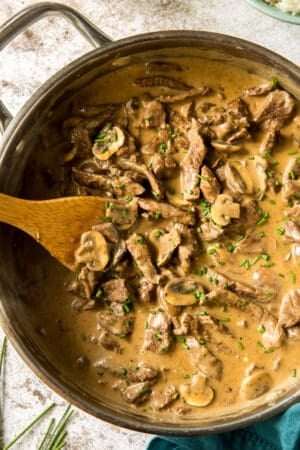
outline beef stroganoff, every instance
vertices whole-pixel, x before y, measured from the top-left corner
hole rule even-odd
[[[299,375],[300,303],[300,113],[298,101],[285,90],[277,79],[264,80],[255,75],[224,63],[182,57],[151,60],[120,69],[95,81],[74,98],[69,116],[59,123],[59,132],[65,148],[61,154],[63,170],[60,182],[60,195],[97,195],[107,198],[105,214],[92,229],[84,233],[75,255],[78,269],[75,277],[66,276],[66,293],[62,294],[62,283],[58,283],[60,300],[56,302],[46,294],[43,329],[45,342],[59,340],[64,357],[82,384],[103,396],[131,406],[148,415],[201,416],[249,404],[287,383],[293,383]]]

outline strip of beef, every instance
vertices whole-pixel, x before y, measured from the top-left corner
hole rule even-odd
[[[198,199],[200,194],[199,183],[199,174],[201,166],[207,150],[203,140],[199,132],[199,127],[198,123],[196,119],[192,118],[191,127],[187,134],[189,142],[189,147],[188,151],[182,160],[180,165],[182,173],[182,182],[183,196],[184,200],[194,200]]]
[[[119,232],[118,231],[114,226],[112,223],[103,223],[92,226],[92,230],[93,230],[101,232],[105,239],[110,242],[115,243],[115,244],[119,242],[120,238]]]
[[[268,93],[273,90],[274,86],[274,84],[272,80],[259,86],[257,86],[246,89],[245,90],[243,94],[245,96],[257,96],[264,95]]]
[[[177,164],[176,162],[171,155],[167,153],[165,154],[155,153],[151,159],[151,168],[155,175],[159,180],[169,179],[170,178],[174,178],[175,175],[176,177]]]
[[[151,394],[151,405],[154,410],[161,410],[165,408],[171,404],[173,402],[179,398],[179,394],[175,386],[171,385],[169,385],[164,389],[166,390],[153,390]]]
[[[264,330],[262,337],[262,342],[266,348],[277,348],[281,346],[285,337],[284,331],[281,325],[275,317],[267,310],[263,306],[253,302],[247,303],[241,297],[235,293],[226,289],[220,289],[218,288],[206,295],[205,304],[224,305],[232,306],[238,308],[242,308],[242,310],[250,315],[251,319],[255,319],[257,324],[263,326]]]
[[[248,313],[257,321],[258,325],[262,325],[265,331],[262,334],[262,341],[266,349],[267,348],[279,348],[282,344],[285,338],[285,334],[282,326],[274,316],[262,306],[255,303],[250,303],[245,306],[245,311]]]
[[[158,284],[158,276],[155,268],[151,260],[149,249],[144,237],[134,232],[126,241],[127,247],[138,267],[143,274],[144,278],[148,281],[153,284]]]
[[[105,205],[106,209],[105,210],[106,221],[111,221],[115,226],[119,230],[126,230],[133,226],[137,219],[138,206],[135,198],[128,202],[124,200],[112,200],[108,199],[107,203]]]
[[[149,350],[156,353],[163,353],[169,350],[171,346],[172,342],[171,331],[171,320],[168,314],[160,309],[156,309],[151,312],[148,317],[147,321],[143,347],[144,350]]]
[[[130,297],[130,293],[126,285],[126,283],[125,279],[119,278],[115,279],[112,279],[106,282],[101,284],[101,288],[103,291],[104,298],[108,299],[110,302],[114,302],[125,303],[128,298]]]
[[[120,344],[116,338],[108,331],[104,330],[101,330],[101,331],[98,338],[98,343],[104,347],[106,349],[112,351],[117,351],[115,352],[120,353],[122,352],[122,348]]]
[[[240,204],[241,206],[241,211],[240,220],[239,220],[241,224],[244,228],[248,228],[256,224],[257,222],[260,218],[260,216],[258,212],[259,211],[259,207],[258,203],[255,199],[249,198],[248,199],[247,197],[242,199]]]
[[[196,235],[194,229],[180,223],[176,223],[172,226],[180,233],[181,242],[178,248],[178,256],[180,268],[184,275],[188,274],[190,271],[193,255],[194,257],[199,247]]]
[[[299,226],[300,226],[300,205],[298,204],[289,209],[285,212],[285,216],[287,217],[294,222]]]
[[[144,381],[146,382],[141,382],[133,384],[128,387],[121,389],[121,395],[124,400],[129,403],[138,405],[142,403],[148,399],[151,393],[151,387],[154,384],[148,381]]]
[[[89,270],[86,266],[81,268],[76,280],[67,285],[67,291],[74,295],[84,298],[88,300],[91,299],[93,293],[96,287],[100,281],[102,277],[101,273]]]
[[[202,221],[200,227],[197,228],[200,230],[197,230],[201,239],[202,240],[207,242],[217,240],[224,233],[224,229],[219,226],[215,225],[212,221],[204,221],[203,223]]]
[[[117,315],[110,312],[99,312],[97,315],[99,327],[113,334],[122,338],[132,333],[134,324],[135,317],[130,315]]]
[[[300,226],[298,226],[295,222],[291,221],[290,221],[283,223],[283,227],[285,231],[284,236],[285,238],[290,240],[295,243],[300,243]]]
[[[145,64],[146,70],[146,72],[150,73],[157,72],[175,72],[173,71],[179,72],[183,71],[183,67],[182,66],[178,64],[173,62],[157,61],[150,61]]]
[[[264,129],[268,128],[271,122],[277,122],[277,128],[283,127],[287,121],[291,118],[295,105],[295,101],[292,97],[288,92],[282,90],[276,89],[268,94],[265,99],[265,100],[256,113],[254,117],[255,122],[262,125]]]
[[[279,323],[284,327],[292,327],[300,322],[300,288],[293,290],[289,291],[283,298],[281,304],[279,312]]]
[[[228,289],[239,295],[250,298],[257,299],[258,294],[256,289],[249,285],[230,278],[208,267],[207,274],[208,280],[212,281],[217,280],[218,286],[226,290]]]
[[[216,199],[220,192],[221,187],[217,179],[213,173],[208,167],[204,165],[201,169],[200,188],[202,194],[206,202],[213,203]]]
[[[72,167],[73,179],[76,183],[89,188],[102,190],[111,192],[118,197],[131,196],[136,196],[140,195],[144,193],[145,189],[141,184],[133,182],[128,176],[121,176],[121,177],[112,179],[111,175],[97,174],[89,172]]]
[[[300,159],[295,157],[290,158],[286,167],[283,174],[282,181],[282,195],[283,199],[287,201],[295,197],[300,197]]]
[[[280,283],[278,274],[270,268],[260,267],[254,271],[252,276],[254,287],[258,290],[259,294],[257,298],[257,302],[262,303],[268,303],[276,299],[279,293],[280,289]],[[260,294],[264,293],[264,295]]]
[[[179,336],[193,335],[197,337],[201,336],[201,330],[199,326],[200,322],[199,322],[197,317],[185,312],[180,316],[179,317],[175,316],[172,316],[173,326],[174,324],[173,334]]]
[[[139,362],[138,364],[132,364],[132,367],[123,367],[112,365],[108,361],[107,359],[102,359],[95,362],[95,367],[104,369],[109,371],[114,377],[126,379],[130,382],[141,382],[153,380],[157,380],[160,374],[159,370],[155,369],[143,362]]]
[[[157,236],[153,236],[153,244],[155,244],[156,252],[156,265],[159,267],[165,266],[170,260],[173,254],[176,249],[180,244],[182,239],[178,231],[174,228],[167,232],[161,232],[161,234]]]
[[[74,145],[71,151],[65,155],[65,161],[67,162],[71,160],[73,156],[77,158],[81,158],[82,159],[91,156],[92,146],[92,142],[90,137],[89,132],[85,127],[79,125],[73,128],[71,132],[71,143]]]
[[[157,100],[147,99],[142,101],[137,121],[135,122],[135,126],[139,128],[166,128],[166,113],[162,104]]]
[[[159,218],[170,219],[179,223],[187,225],[195,225],[195,218],[194,214],[186,211],[176,206],[166,203],[144,198],[138,198],[138,204],[141,209],[152,212],[155,218],[157,214]]]
[[[187,353],[190,358],[193,365],[194,365],[195,369],[200,371],[203,375],[209,378],[213,378],[217,380],[221,379],[223,367],[221,361],[213,355],[205,345],[201,345],[195,337],[187,337],[185,342],[188,347]]]
[[[276,120],[272,122],[270,122],[270,124],[261,143],[260,148],[260,152],[263,157],[266,154],[272,154],[276,146],[280,134]]]
[[[265,243],[260,235],[257,231],[253,230],[247,230],[245,235],[243,239],[237,243],[236,247],[234,251],[235,253],[239,253],[254,254],[262,253],[266,250],[265,247]]]
[[[137,291],[138,296],[139,300],[143,303],[149,303],[155,300],[156,289],[156,285],[148,281],[147,279],[143,278],[140,282]]]
[[[159,199],[163,198],[164,193],[163,188],[159,181],[158,181],[153,173],[150,169],[148,169],[144,163],[137,163],[133,161],[120,158],[118,161],[118,166],[123,169],[126,170],[131,170],[140,174],[144,176],[144,178],[148,180],[149,183],[152,190],[153,195],[159,200]]]
[[[160,102],[166,104],[168,104],[180,102],[189,98],[192,98],[198,96],[203,96],[211,92],[210,88],[203,86],[205,87],[193,88],[181,94],[173,95],[164,95],[159,97]]]
[[[296,341],[300,341],[300,325],[295,325],[297,326],[293,326],[286,329],[288,337],[288,338]]]
[[[192,89],[192,87],[187,85],[187,84],[179,80],[168,77],[162,76],[154,76],[152,77],[147,77],[136,79],[134,83],[139,86],[144,87],[164,87],[176,90],[187,91],[191,89]]]

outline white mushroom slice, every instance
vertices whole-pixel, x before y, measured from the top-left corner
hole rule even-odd
[[[206,385],[207,378],[203,376],[199,375],[193,376],[191,384],[184,384],[179,387],[180,393],[186,403],[192,406],[199,407],[204,407],[211,403],[214,397],[214,390],[210,387]]]
[[[255,371],[254,373],[245,378],[241,384],[240,393],[242,397],[248,400],[253,400],[257,398],[267,392],[270,388],[272,384],[272,380],[270,376],[267,372],[263,371]]]
[[[226,194],[219,194],[211,208],[211,218],[217,225],[224,226],[228,225],[232,218],[236,218],[236,219],[240,217],[240,204],[233,202],[232,197]]]
[[[196,280],[187,278],[175,278],[168,283],[164,288],[164,298],[169,304],[177,306],[183,306],[192,305],[199,301],[203,297],[205,296],[202,285]]]
[[[225,165],[224,173],[225,175],[226,184],[231,191],[235,193],[246,194],[252,194],[254,190],[254,186],[253,181],[249,172],[243,163],[239,161],[228,161]]]
[[[80,246],[75,252],[75,260],[77,264],[85,263],[90,270],[95,271],[100,271],[105,268],[109,261],[109,252],[107,243],[105,239],[101,233],[97,231],[88,231],[82,234],[80,242]]]
[[[94,156],[100,160],[106,160],[110,158],[114,154],[124,145],[125,140],[125,136],[122,130],[117,126],[115,126],[110,129],[106,128],[102,131],[101,131],[96,139],[92,149]]]
[[[237,144],[234,144],[219,140],[213,140],[215,141],[211,141],[211,145],[218,151],[220,152],[224,152],[231,153],[236,152],[241,150],[241,146]]]
[[[262,158],[261,156],[255,155],[252,159],[245,162],[246,167],[250,176],[252,180],[253,186],[253,191],[259,193],[259,194],[265,192],[267,185],[267,177],[266,173],[267,165],[266,159]]]

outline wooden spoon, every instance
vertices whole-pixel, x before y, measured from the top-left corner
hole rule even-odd
[[[86,196],[68,197],[41,201],[23,200],[0,193],[0,221],[11,225],[24,231],[30,235],[46,249],[47,249],[52,256],[72,271],[76,271],[74,252],[79,245],[81,233],[91,229],[92,225],[99,223],[105,214],[105,203],[108,199],[94,196]]]

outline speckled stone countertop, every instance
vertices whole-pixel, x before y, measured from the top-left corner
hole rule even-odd
[[[295,63],[300,64],[300,26],[280,22],[253,9],[244,0],[112,0],[67,0],[60,2],[78,9],[114,40],[144,32],[161,30],[180,29],[206,30],[233,35],[255,42],[281,54]],[[91,49],[89,45],[78,33],[66,19],[52,16],[42,20],[23,33],[3,50],[0,57],[0,98],[14,115],[25,102],[42,83],[63,66]],[[59,417],[67,404],[39,380],[18,356],[9,343],[0,388],[2,429],[5,443],[9,441],[47,406],[54,401],[57,405],[54,412],[41,422],[13,448],[25,450],[36,450],[51,416]],[[126,430],[100,421],[74,408],[75,413],[68,428],[68,448],[74,450],[143,450],[151,436]],[[0,0],[0,24],[4,22],[24,7],[38,3],[38,0]],[[4,335],[0,329],[0,339]]]

